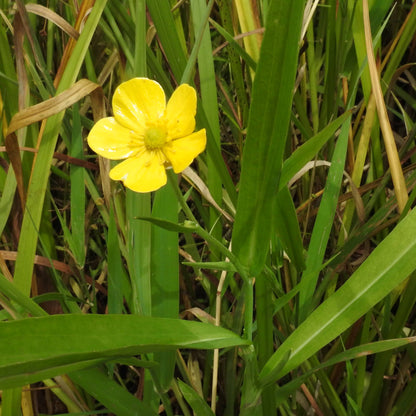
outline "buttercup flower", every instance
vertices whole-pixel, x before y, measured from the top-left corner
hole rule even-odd
[[[173,93],[167,104],[165,94],[161,86],[155,81],[145,78],[135,78],[121,84],[115,91],[112,102],[114,117],[103,118],[96,123],[90,132],[87,140],[89,145],[97,154],[112,160],[126,159],[113,168],[110,172],[111,179],[123,181],[125,186],[137,192],[148,192],[156,190],[166,184],[167,180],[165,169],[172,167],[175,173],[181,172],[192,163],[193,159],[205,149],[206,143],[206,133],[205,129],[194,132],[197,99],[195,89],[186,84],[180,85]]]

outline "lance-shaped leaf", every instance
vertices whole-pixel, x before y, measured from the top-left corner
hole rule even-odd
[[[278,187],[290,117],[293,90],[297,68],[298,52],[304,4],[304,0],[276,1],[270,3],[267,19],[266,28],[254,82],[247,136],[244,150],[237,212],[232,240],[233,250],[254,275],[260,271],[266,258],[271,232],[273,201]]]
[[[72,315],[68,314],[26,319],[0,323],[0,339],[8,341],[0,343],[0,389],[14,384],[16,380],[24,380],[25,383],[38,381],[45,377],[53,377],[69,370],[73,371],[83,367],[82,362],[91,365],[105,359],[112,359],[151,352],[173,350],[180,348],[213,349],[247,344],[247,342],[234,333],[222,328],[198,322],[164,318],[154,318],[129,315]]]
[[[321,348],[338,336],[387,295],[416,269],[416,241],[414,237],[416,233],[416,211],[412,210],[378,246],[342,287],[326,300],[288,337],[264,366],[260,374],[260,383],[265,384],[275,381],[304,362]],[[286,353],[290,353],[289,360]],[[284,365],[282,369],[281,365],[282,361]]]

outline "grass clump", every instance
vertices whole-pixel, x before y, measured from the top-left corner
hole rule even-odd
[[[1,1],[0,16],[0,306],[0,380],[2,416],[54,414],[273,415],[414,415],[415,337],[413,323],[416,296],[415,191],[415,5],[409,1],[253,1],[98,1],[32,3]],[[147,117],[158,125],[145,126],[143,142],[150,159],[121,172],[117,160],[140,152],[140,110],[156,111],[159,102],[151,92],[125,91],[130,98],[118,105],[116,88],[135,77],[155,80],[175,105],[168,108],[169,118]],[[113,116],[138,122],[134,145],[128,142],[131,126],[101,128]],[[169,141],[176,128],[181,132],[175,139],[203,133],[196,152],[193,142],[171,149]],[[93,148],[104,157],[95,154],[86,143],[92,129],[96,133]]]

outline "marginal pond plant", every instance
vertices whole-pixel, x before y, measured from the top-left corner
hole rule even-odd
[[[416,214],[413,210],[416,194],[416,68],[416,3],[409,0],[230,0],[125,0],[117,1],[95,0],[33,2],[0,0],[0,412],[2,416],[63,415],[309,415],[415,415]]]

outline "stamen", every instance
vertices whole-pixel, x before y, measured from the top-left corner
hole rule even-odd
[[[167,133],[163,126],[152,126],[147,129],[144,136],[144,142],[146,147],[150,150],[161,148],[166,142]]]

